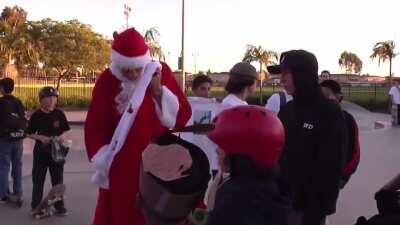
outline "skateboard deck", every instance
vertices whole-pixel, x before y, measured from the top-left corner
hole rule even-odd
[[[55,186],[49,191],[47,195],[35,209],[33,210],[32,215],[34,218],[39,219],[46,217],[52,216],[53,212],[51,208],[52,205],[57,202],[63,200],[65,191],[66,188],[64,184],[60,184]]]

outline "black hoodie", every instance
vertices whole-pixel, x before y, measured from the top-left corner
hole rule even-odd
[[[287,179],[292,189],[294,197],[294,208],[300,211],[304,212],[304,217],[303,224],[311,225],[327,215],[334,213],[336,209],[336,202],[338,197],[341,174],[344,163],[344,147],[346,142],[345,129],[345,122],[340,109],[337,105],[323,97],[318,82],[318,76],[316,72],[297,70],[293,68],[292,73],[296,90],[293,100],[284,106],[278,115],[282,122],[285,128],[286,139],[285,144],[280,160],[280,164],[283,177]]]

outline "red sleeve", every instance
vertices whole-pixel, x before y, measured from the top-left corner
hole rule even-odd
[[[190,104],[189,103],[181,88],[178,84],[173,73],[167,64],[163,63],[162,64],[162,84],[168,87],[168,88],[171,92],[177,96],[179,103],[179,109],[176,121],[175,128],[176,129],[178,129],[184,127],[187,123],[187,122],[190,118],[192,113]]]
[[[113,98],[114,94],[112,93],[115,88],[113,84],[115,83],[110,72],[106,69],[100,76],[95,85],[94,89],[92,93],[92,98],[87,115],[85,123],[84,133],[85,137],[85,142],[87,153],[89,160],[94,156],[101,147],[107,144],[111,141],[112,136],[115,129],[115,125],[112,120],[113,106]]]
[[[357,123],[353,119],[353,129],[354,141],[354,145],[353,154],[351,160],[347,162],[343,171],[343,174],[346,175],[350,175],[355,172],[357,168],[360,161],[360,149],[359,136],[359,132]]]

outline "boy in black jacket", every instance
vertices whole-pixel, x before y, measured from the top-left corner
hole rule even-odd
[[[52,157],[51,152],[51,137],[61,137],[62,140],[66,131],[70,130],[65,114],[60,109],[56,108],[58,94],[57,90],[51,87],[45,87],[40,90],[39,95],[41,106],[42,107],[33,113],[30,119],[28,127],[28,136],[36,141],[33,153],[34,158],[33,161],[32,178],[33,184],[32,199],[31,206],[33,211],[42,201],[43,193],[43,188],[47,171],[49,168],[52,186],[63,183],[63,176],[64,164],[55,162]],[[59,216],[63,216],[67,215],[67,210],[65,209],[63,200],[55,203],[55,208],[56,210],[55,215]]]
[[[0,93],[3,97],[0,97],[0,203],[16,202],[20,208],[22,205],[22,196],[23,192],[22,187],[22,165],[23,143],[23,139],[25,136],[25,131],[27,122],[25,118],[25,110],[23,104],[19,99],[12,95],[14,88],[14,81],[10,78],[4,78],[0,80]],[[13,193],[9,194],[9,180],[10,164],[11,166],[11,173],[13,180]]]
[[[335,212],[344,160],[344,154],[346,142],[346,125],[341,111],[338,106],[323,96],[318,81],[318,63],[316,58],[312,53],[302,50],[292,50],[281,54],[280,65],[268,67],[268,71],[273,74],[281,74],[281,78],[287,92],[292,95],[294,99],[283,107],[278,115],[285,128],[286,139],[280,162],[283,177],[289,182],[294,196],[293,202],[295,211],[289,217],[289,225],[316,225],[325,224],[326,216]]]
[[[360,148],[359,137],[358,132],[359,134],[358,127],[356,121],[352,115],[346,111],[342,110],[345,120],[347,128],[348,135],[348,139],[346,148],[345,159],[345,165],[342,172],[342,177],[340,185],[342,189],[346,185],[350,178],[356,171],[360,160]],[[340,106],[340,104],[343,99],[343,95],[341,91],[341,88],[339,83],[333,80],[324,80],[320,85],[323,93],[325,97],[331,100]]]

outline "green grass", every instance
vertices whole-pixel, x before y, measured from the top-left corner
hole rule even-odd
[[[60,96],[58,102],[58,106],[64,108],[80,109],[85,108],[89,105],[93,88],[94,87],[60,87]],[[19,97],[25,106],[29,110],[33,110],[38,108],[39,104],[38,94],[41,87],[16,87],[14,92],[15,96]]]
[[[384,112],[387,108],[388,94],[387,96],[388,89],[385,87],[343,87],[342,91],[346,100],[353,102],[373,111],[377,111]],[[59,106],[63,108],[72,109],[81,109],[85,108],[89,105],[93,88],[93,86],[62,86],[60,89]],[[21,99],[29,111],[30,110],[37,109],[39,104],[38,93],[41,87],[39,86],[31,86],[25,85],[23,86],[17,86],[15,89],[14,94]],[[278,88],[268,87],[264,87],[263,90],[263,106],[268,98],[268,97],[279,90]],[[214,87],[212,90],[212,95],[221,99],[227,94],[223,87]],[[248,101],[252,104],[260,104],[259,97],[259,88],[257,91],[249,97]],[[187,93],[189,96],[193,94],[189,92]]]

